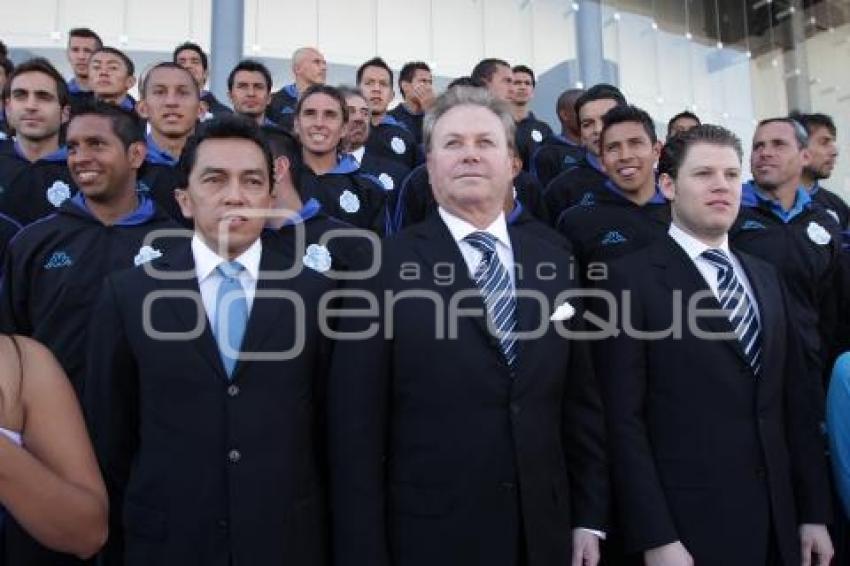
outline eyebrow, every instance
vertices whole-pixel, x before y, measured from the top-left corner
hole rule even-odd
[[[218,167],[205,167],[200,171],[199,175],[214,174],[230,174],[233,172],[229,169]],[[238,176],[258,174],[263,174],[264,170],[260,168],[249,169],[239,170],[235,172]]]

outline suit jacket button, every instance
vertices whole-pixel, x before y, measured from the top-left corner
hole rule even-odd
[[[519,414],[521,410],[520,406],[516,403],[511,403],[510,405],[510,409],[511,413],[515,416]]]
[[[221,530],[227,530],[228,526],[228,522],[224,519],[221,519],[217,521],[217,527]]]
[[[767,477],[767,472],[765,468],[763,467],[757,467],[756,470],[756,475],[759,479],[763,479]]]
[[[234,384],[232,384],[228,386],[227,391],[228,396],[233,397],[235,397],[239,395],[240,391],[239,387]]]
[[[500,491],[507,492],[512,492],[515,490],[516,486],[514,483],[510,482],[501,482],[498,487]]]
[[[234,449],[233,449],[229,451],[228,456],[228,460],[232,463],[238,463],[241,459],[241,454],[238,450]]]

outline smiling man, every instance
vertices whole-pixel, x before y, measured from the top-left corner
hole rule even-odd
[[[832,216],[819,204],[814,201],[802,183],[802,173],[810,161],[807,132],[800,122],[782,117],[763,120],[755,130],[752,143],[751,168],[753,179],[744,185],[741,211],[738,219],[730,231],[730,238],[741,249],[770,262],[783,277],[792,301],[791,317],[798,327],[811,367],[820,367],[824,380],[828,379],[834,350],[840,342],[840,328],[844,321],[840,314],[847,298],[848,289],[842,266],[842,241],[839,227]]]
[[[301,144],[302,168],[296,185],[300,189],[303,202],[315,198],[329,215],[359,227],[384,232],[386,223],[385,211],[386,187],[375,177],[361,172],[358,160],[349,154],[341,153],[341,145],[348,120],[348,103],[338,89],[325,85],[309,87],[303,94],[296,105],[295,132]]]
[[[572,242],[574,251],[584,271],[589,264],[610,260],[638,250],[666,234],[670,221],[669,204],[656,183],[655,170],[661,147],[656,134],[652,118],[645,111],[633,106],[619,106],[605,113],[600,139],[601,161],[610,178],[604,185],[604,190],[598,191],[593,205],[571,207],[564,211],[556,223],[558,230]]]
[[[329,386],[330,458],[334,545],[337,566],[471,566],[563,566],[570,563],[594,566],[598,559],[598,534],[585,529],[604,529],[608,503],[600,405],[591,377],[587,345],[561,338],[549,318],[556,305],[557,294],[578,284],[566,269],[538,277],[540,264],[570,265],[572,258],[561,245],[525,224],[507,225],[503,210],[516,168],[513,119],[507,107],[481,88],[455,87],[439,98],[423,124],[427,166],[439,210],[423,222],[384,243],[379,274],[360,283],[379,317],[346,318],[340,326],[343,334],[372,329],[360,339],[342,339],[336,342]],[[541,330],[535,340],[519,340],[515,331]],[[545,317],[528,294],[544,298]],[[454,274],[440,282],[435,269]],[[446,338],[444,321],[455,331]]]
[[[279,238],[264,228],[272,201],[273,158],[254,125],[235,116],[207,120],[184,149],[180,165],[185,181],[177,195],[184,214],[194,220],[194,234],[145,269],[127,270],[106,280],[89,341],[92,367],[86,382],[86,409],[110,498],[110,538],[102,558],[104,565],[144,565],[153,560],[163,566],[196,564],[324,566],[327,552],[325,489],[321,468],[320,393],[324,387],[328,342],[318,330],[319,297],[334,287],[334,281],[302,266],[288,278],[280,274],[294,262],[278,244]]]
[[[0,211],[24,225],[52,213],[76,191],[67,167],[65,147],[60,147],[60,128],[67,118],[68,104],[67,86],[61,75],[46,59],[36,58],[18,65],[9,77],[6,91],[5,110],[10,126],[16,130],[16,137],[0,141]]]
[[[820,430],[823,402],[816,375],[805,364],[789,307],[790,298],[772,265],[731,245],[728,233],[737,216],[741,200],[741,145],[732,132],[707,124],[671,138],[659,168],[661,189],[671,202],[672,216],[669,235],[638,251],[609,264],[609,276],[603,284],[619,307],[624,322],[598,347],[595,368],[603,387],[612,475],[626,551],[650,566],[686,566],[705,564],[731,566],[796,566],[802,564],[828,564],[834,552],[824,523],[831,517],[824,441]]]

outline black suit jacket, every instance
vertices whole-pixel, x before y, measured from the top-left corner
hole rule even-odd
[[[562,339],[549,319],[559,294],[576,286],[569,253],[559,244],[522,225],[508,227],[517,268],[518,292],[539,292],[547,303],[542,308],[527,300],[517,300],[518,330],[543,329],[539,338],[520,342],[516,368],[508,367],[483,318],[483,302],[457,246],[440,216],[436,214],[385,242],[380,274],[365,283],[365,290],[378,298],[378,312],[389,311],[384,318],[346,319],[340,324],[344,334],[373,325],[376,335],[359,341],[341,340],[336,343],[329,387],[329,418],[335,563],[340,566],[467,566],[475,564],[514,566],[522,552],[531,566],[562,566],[570,562],[572,527],[604,528],[608,501],[601,407],[592,375],[587,344]],[[451,301],[466,294],[458,308],[479,310],[478,316],[458,315]]]
[[[719,310],[719,305],[700,273],[682,248],[669,236],[633,254],[611,263],[606,287],[621,304],[621,330],[627,326],[643,332],[661,332],[671,328],[675,308],[682,311],[681,337],[640,338],[627,331],[598,344],[596,366],[604,394],[613,479],[627,551],[638,552],[681,539],[698,564],[748,565],[765,564],[771,529],[784,566],[800,564],[798,524],[828,522],[829,504],[823,440],[819,432],[823,395],[818,376],[803,365],[799,340],[789,326],[787,294],[774,269],[762,260],[733,250],[744,267],[759,306],[763,360],[758,377],[750,370],[737,339],[703,340],[694,329],[716,334],[732,332],[725,316],[701,317],[693,327],[689,322],[688,303],[701,291],[703,299],[693,303],[700,308]],[[630,302],[622,301],[623,292],[630,291]]]
[[[318,332],[315,311],[320,295],[334,286],[332,281],[309,269],[290,279],[260,278],[243,343],[242,352],[288,352],[296,343],[296,323],[304,333],[303,351],[291,360],[238,361],[231,381],[227,379],[203,307],[191,299],[192,293],[200,299],[189,242],[155,263],[165,276],[153,277],[139,269],[117,273],[108,278],[90,335],[91,372],[85,391],[90,428],[110,496],[110,537],[104,562],[129,565],[230,566],[264,564],[323,565],[327,551],[320,420],[328,345]],[[292,264],[269,235],[265,237],[260,271],[279,270]],[[187,341],[160,338],[145,330],[143,302],[156,293],[167,293],[149,306],[150,325],[156,332],[190,332],[197,327],[199,335]],[[290,299],[262,297],[262,291],[289,291],[304,302],[305,318],[298,324],[296,307]]]

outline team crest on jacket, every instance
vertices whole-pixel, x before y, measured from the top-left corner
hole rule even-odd
[[[533,141],[539,143],[543,141],[543,134],[538,130],[537,129],[533,129],[531,133],[531,137]]]
[[[392,178],[389,174],[385,173],[381,173],[378,177],[379,180],[383,186],[385,190],[390,191],[394,189],[394,182]]]
[[[147,263],[159,258],[163,255],[161,251],[150,246],[145,245],[140,248],[138,254],[134,258],[134,265],[137,266]]]
[[[321,273],[329,270],[332,263],[332,258],[328,249],[324,246],[316,244],[310,244],[307,248],[302,260],[303,264],[307,267]]]
[[[400,138],[396,136],[397,137],[393,137],[390,143],[391,147],[395,153],[400,155],[406,152],[406,145],[404,141]]]
[[[44,269],[49,270],[65,267],[69,267],[73,265],[73,260],[67,252],[61,251],[55,251],[44,265]]]
[[[339,199],[339,206],[346,212],[352,214],[358,212],[360,208],[360,200],[356,195],[349,190],[344,190]]]
[[[812,220],[807,227],[807,234],[813,242],[819,245],[827,245],[831,240],[831,236],[828,231],[817,223]]]
[[[60,180],[56,180],[46,191],[46,198],[56,208],[60,207],[67,199],[71,197],[71,189],[66,183]]]

